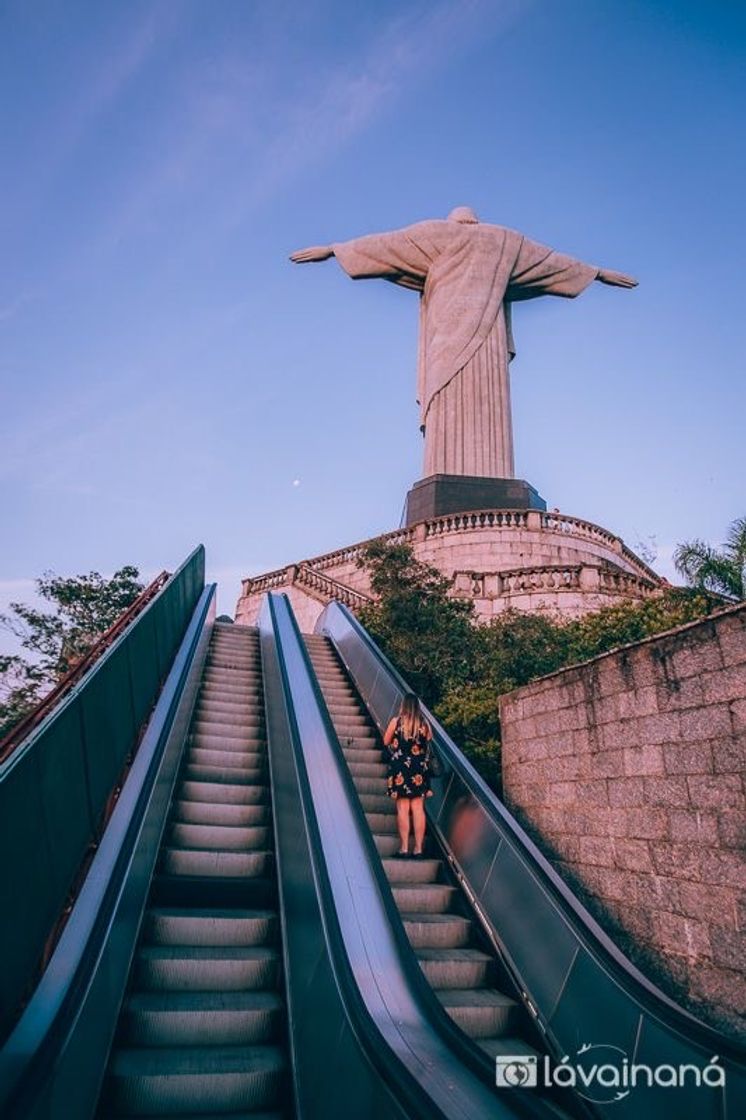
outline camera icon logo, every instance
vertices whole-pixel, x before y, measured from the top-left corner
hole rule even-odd
[[[496,1086],[501,1087],[516,1088],[533,1087],[537,1085],[538,1074],[537,1055],[503,1055],[496,1058]]]

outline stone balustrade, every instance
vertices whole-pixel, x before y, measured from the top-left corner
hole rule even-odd
[[[460,532],[479,529],[504,528],[525,528],[529,526],[529,516],[534,511],[520,510],[506,510],[500,511],[491,510],[445,515],[425,522],[425,537],[439,536],[455,532]]]
[[[338,581],[316,570],[307,561],[242,581],[242,597],[257,596],[296,584],[303,586],[316,593],[324,603],[337,599],[353,610],[359,609],[372,600],[365,593],[357,591]]]
[[[653,594],[664,582],[614,534],[591,522],[554,511],[495,509],[445,515],[386,533],[377,538],[388,545],[410,544],[417,559],[436,567],[453,580],[453,595],[472,598],[481,621],[514,605],[519,609],[546,608],[574,617],[620,598],[641,599]],[[313,625],[315,607],[336,598],[355,611],[370,601],[369,573],[359,563],[370,541],[363,541],[244,581],[236,615],[249,623],[255,619],[263,593],[282,587],[294,589],[294,610],[303,609],[306,624]]]
[[[372,601],[370,596],[355,590],[340,582],[312,568],[306,564],[298,565],[296,582],[318,593],[326,603],[336,599],[354,611],[359,609]]]

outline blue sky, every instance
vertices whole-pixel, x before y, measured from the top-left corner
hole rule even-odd
[[[31,580],[48,567],[65,574],[136,563],[146,575],[175,566],[201,540],[225,610],[233,611],[240,578],[377,534],[398,525],[405,493],[421,471],[415,388],[417,296],[381,282],[352,284],[335,263],[297,268],[286,261],[291,250],[443,215],[458,204],[589,262],[633,273],[641,283],[633,293],[595,285],[576,301],[542,299],[515,309],[518,356],[512,366],[517,468],[555,507],[618,531],[631,546],[655,538],[663,572],[676,542],[696,536],[719,542],[732,518],[746,514],[744,475],[743,293],[746,100],[742,67],[746,20],[741,4],[644,0],[441,0],[387,3],[309,2],[4,0],[0,5],[0,356],[3,525],[0,599],[27,598]]]

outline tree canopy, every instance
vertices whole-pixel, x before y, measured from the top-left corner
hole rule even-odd
[[[623,601],[573,620],[545,611],[521,612],[509,609],[484,625],[477,625],[472,601],[449,597],[451,581],[434,568],[417,560],[409,546],[377,540],[365,547],[359,563],[369,569],[374,601],[360,612],[361,622],[493,787],[500,790],[500,735],[498,706],[499,696],[542,675],[705,616],[722,603],[722,598],[706,588],[668,588],[643,601]]]
[[[729,527],[725,543],[718,549],[697,538],[679,545],[674,554],[674,564],[689,585],[704,591],[713,592],[733,601],[740,601],[746,598],[746,517],[735,520]]]
[[[96,571],[72,577],[62,577],[48,570],[36,582],[37,595],[55,608],[49,611],[18,602],[11,603],[8,613],[0,614],[0,627],[13,634],[30,656],[0,655],[0,738],[7,734],[18,721],[25,716],[62,677],[73,668],[137,597],[143,589],[136,566],[124,566],[107,579]]]

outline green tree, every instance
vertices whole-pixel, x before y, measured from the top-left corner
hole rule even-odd
[[[361,621],[493,788],[500,792],[500,753],[499,696],[548,673],[703,617],[722,604],[722,597],[698,588],[669,588],[642,601],[624,601],[571,620],[542,612],[505,611],[487,625],[477,626],[472,603],[448,597],[452,583],[437,570],[416,560],[409,546],[375,541],[364,552],[359,563],[369,568],[375,601],[361,612]]]
[[[55,608],[52,612],[16,602],[10,604],[9,612],[0,616],[0,626],[14,635],[31,658],[14,655],[0,657],[0,736],[7,734],[70,669],[74,667],[102,635],[138,596],[143,588],[137,567],[124,566],[107,579],[97,572],[71,577],[62,577],[47,571],[36,582],[37,594]]]
[[[674,563],[677,570],[691,586],[703,591],[713,592],[735,602],[746,599],[746,517],[735,520],[730,526],[723,546],[718,549],[697,538],[679,545],[674,554]]]
[[[471,659],[470,648],[473,638],[474,607],[471,601],[448,597],[451,582],[436,569],[415,559],[411,548],[407,545],[375,540],[366,546],[358,563],[369,569],[374,602],[361,610],[361,620],[427,705],[433,708],[447,688],[467,679]]]

